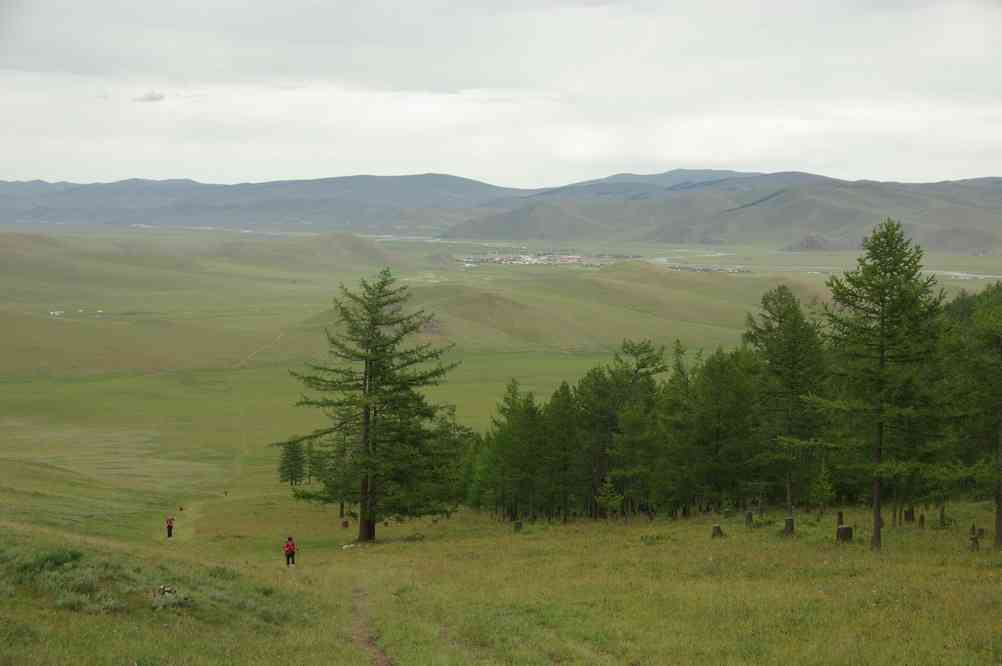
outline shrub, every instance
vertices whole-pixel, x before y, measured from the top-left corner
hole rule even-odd
[[[192,608],[195,604],[193,599],[189,595],[180,593],[170,594],[158,595],[153,598],[152,604],[153,610]]]
[[[58,596],[55,603],[56,607],[64,610],[77,611],[81,611],[88,605],[89,599],[86,595],[73,592],[64,592]]]
[[[94,597],[88,605],[86,611],[94,613],[119,613],[127,611],[127,603],[107,592],[101,592]]]
[[[80,551],[69,549],[57,549],[38,553],[29,560],[18,565],[17,572],[23,580],[30,580],[42,572],[56,570],[68,564],[74,563],[82,559],[83,555]]]
[[[208,571],[209,576],[216,579],[230,581],[239,578],[239,573],[231,569],[221,566],[215,566]]]
[[[270,624],[284,624],[290,620],[290,615],[287,611],[279,609],[265,608],[258,611],[258,616],[264,621]]]

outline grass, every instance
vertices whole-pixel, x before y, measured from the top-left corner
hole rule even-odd
[[[748,531],[740,518],[724,519],[725,540],[709,539],[713,516],[673,522],[530,524],[519,534],[485,516],[466,513],[435,523],[421,520],[379,527],[378,545],[345,549],[355,531],[341,529],[332,508],[296,503],[275,479],[276,450],[267,444],[314,426],[319,415],[293,407],[300,389],[287,371],[321,355],[333,290],[388,259],[400,268],[417,304],[440,316],[428,339],[458,343],[451,357],[463,363],[432,396],[456,404],[461,420],[482,430],[510,377],[542,396],[608,359],[623,337],[682,338],[691,348],[734,344],[762,291],[784,279],[806,299],[823,294],[823,276],[806,273],[802,262],[849,266],[849,253],[807,257],[739,247],[733,256],[705,258],[706,248],[637,247],[623,251],[657,257],[680,253],[690,263],[738,263],[760,267],[751,274],[674,272],[635,262],[600,269],[486,266],[467,272],[447,262],[449,249],[411,242],[324,244],[238,239],[221,232],[157,231],[137,240],[130,231],[92,231],[46,237],[0,236],[0,324],[5,332],[0,358],[0,664],[373,663],[382,651],[397,664],[903,663],[1002,664],[1002,561],[995,552],[967,553],[965,527],[991,524],[987,505],[952,506],[956,526],[946,530],[889,529],[884,553],[873,555],[863,543],[836,548],[829,519],[801,518],[795,539],[783,539],[778,522]],[[989,257],[931,257],[949,270],[1002,273]],[[285,570],[280,545],[292,533],[302,547],[297,570]],[[153,607],[151,593],[165,583],[180,592]],[[164,539],[163,518],[176,516],[176,538]],[[849,521],[866,526],[864,510],[848,507]]]
[[[317,618],[350,620],[287,576],[255,576],[222,567],[123,549],[119,544],[46,533],[24,526],[5,526],[0,536],[0,664],[95,664],[118,663],[165,664],[272,663],[283,658],[298,663],[321,663],[318,654],[325,653],[336,663],[357,663],[366,657],[336,625],[319,628]],[[161,586],[169,586],[171,593],[157,594]]]

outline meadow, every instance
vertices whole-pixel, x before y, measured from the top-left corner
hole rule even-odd
[[[295,502],[276,478],[274,441],[314,427],[318,416],[294,407],[300,388],[287,372],[324,354],[323,328],[334,325],[329,303],[338,286],[391,264],[411,288],[414,304],[437,314],[427,340],[456,343],[450,357],[463,363],[432,396],[456,405],[460,421],[483,430],[509,378],[544,396],[608,358],[623,338],[680,339],[692,349],[737,344],[747,314],[767,288],[786,281],[807,301],[824,298],[825,273],[852,266],[855,253],[793,254],[752,247],[714,250],[649,245],[584,249],[671,258],[677,264],[746,265],[750,273],[681,272],[640,260],[603,267],[483,266],[468,270],[452,258],[481,246],[332,236],[248,237],[223,231],[64,229],[36,235],[19,228],[0,230],[0,664],[395,663],[399,664],[692,663],[1002,663],[1002,561],[999,554],[966,552],[965,528],[990,523],[986,504],[952,505],[948,529],[893,528],[879,557],[859,543],[836,547],[832,517],[804,517],[796,539],[781,538],[778,511],[767,512],[750,531],[738,517],[703,516],[671,522],[532,524],[519,534],[483,515],[463,511],[449,520],[420,520],[380,527],[377,545],[348,548],[355,531],[339,528],[335,509]],[[929,267],[957,273],[1002,274],[997,258],[930,255]],[[280,543],[293,533],[302,548],[299,567],[290,571],[281,562]],[[156,608],[149,595],[160,584],[176,585],[186,601]],[[162,522],[168,512],[177,516],[177,538],[164,540]],[[952,275],[942,282],[950,290],[980,286]],[[863,507],[847,507],[850,522],[866,525]],[[727,538],[710,540],[712,523],[722,522]]]

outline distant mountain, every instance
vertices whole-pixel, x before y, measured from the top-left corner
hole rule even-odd
[[[611,238],[677,243],[767,243],[776,247],[805,250],[855,247],[876,223],[886,215],[902,221],[914,238],[930,248],[964,252],[1002,249],[1002,178],[990,178],[922,184],[864,181],[847,181],[801,172],[725,175],[719,179],[698,171],[702,179],[679,177],[676,172],[652,176],[620,176],[546,190],[523,197],[523,204],[499,214],[474,218],[451,228],[445,235],[453,237],[504,239],[542,238],[556,241]],[[542,215],[542,204],[560,215]]]
[[[448,175],[364,176],[227,185],[204,184],[188,180],[131,180],[99,184],[0,182],[0,224],[49,222],[281,228],[305,230],[436,235],[451,238],[566,241],[614,239],[674,243],[752,243],[803,251],[856,247],[864,235],[885,215],[901,220],[916,240],[930,248],[957,251],[1002,251],[1002,177],[926,183],[847,181],[804,172],[768,173],[679,169],[657,174],[622,174],[550,188],[515,189]]]
[[[442,229],[496,200],[528,194],[533,191],[499,187],[470,179],[438,174],[405,176],[354,176],[322,179],[224,185],[204,184],[189,180],[167,180],[157,181],[134,179],[110,183],[88,184],[29,182],[0,182],[0,222],[37,222],[135,224],[196,226],[251,226],[301,224],[357,230],[378,230],[427,226]]]

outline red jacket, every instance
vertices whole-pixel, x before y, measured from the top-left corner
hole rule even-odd
[[[284,554],[292,554],[296,552],[296,546],[294,542],[288,541],[284,544]]]

